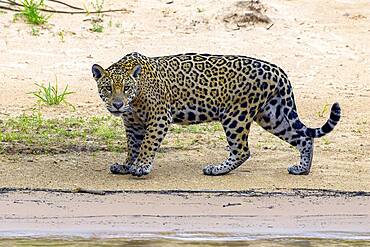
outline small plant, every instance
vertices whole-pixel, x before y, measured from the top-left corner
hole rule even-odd
[[[91,0],[87,3],[84,3],[84,9],[86,13],[87,16],[91,14],[90,13],[93,11],[90,11],[90,6],[92,6],[97,14],[98,18],[99,17],[103,14],[102,13],[104,2],[104,0],[100,1],[101,0],[95,0],[95,3]]]
[[[31,32],[32,35],[35,36],[39,36],[40,34],[40,30],[38,28],[32,27]]]
[[[95,0],[95,4],[94,2],[91,2],[91,4],[95,10],[98,14],[99,15],[101,15],[102,9],[103,11],[104,0]]]
[[[65,32],[62,30],[57,33],[57,34],[59,37],[61,42],[64,43],[65,41]]]
[[[41,25],[46,23],[48,18],[48,17],[42,14],[41,13],[40,8],[44,6],[44,0],[24,0],[20,3],[23,5],[23,9],[21,11],[18,15],[19,15],[25,18],[28,23],[36,25]],[[15,20],[17,19],[15,16]]]
[[[328,138],[324,137],[322,139],[324,145],[328,145],[332,143],[331,142]]]
[[[327,102],[320,111],[316,112],[317,116],[321,118],[325,117],[325,116],[327,113],[329,109],[329,105]]]
[[[92,11],[96,14],[94,18],[93,16],[91,19],[92,28],[91,26],[90,31],[95,32],[102,33],[104,29],[104,27],[102,24],[103,20],[102,9],[103,11],[104,0],[95,0],[95,2],[91,0],[90,0],[88,4],[84,4],[84,8],[86,12],[86,15],[90,15],[91,13],[91,11],[89,9],[90,4],[94,9],[96,11]],[[110,20],[108,24],[109,27],[112,27],[112,20]]]
[[[57,82],[57,80],[55,85],[51,85],[49,81],[48,87],[42,84],[37,84],[36,82],[36,86],[40,89],[37,90],[39,91],[31,92],[31,94],[38,98],[39,101],[45,104],[50,106],[54,105],[58,105],[62,103],[66,103],[70,105],[66,100],[67,96],[74,93],[75,92],[68,91],[68,86],[67,84],[63,91],[59,91]]]
[[[102,33],[104,28],[102,24],[98,22],[95,22],[92,24],[92,28],[90,29],[93,33],[94,32]]]

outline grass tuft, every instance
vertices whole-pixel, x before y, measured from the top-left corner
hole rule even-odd
[[[321,110],[316,112],[316,115],[321,118],[327,117],[326,116],[327,112],[328,114],[329,109],[329,105],[327,102],[322,108]]]
[[[44,4],[44,0],[23,0],[22,2],[23,8],[20,13],[21,16],[25,18],[28,23],[35,25],[41,25],[46,23],[48,18],[48,17],[42,14],[40,10],[41,7],[45,6]]]
[[[332,143],[327,137],[323,137],[322,139],[322,143],[325,145],[328,145]]]
[[[60,92],[58,88],[57,80],[55,85],[51,85],[50,83],[46,86],[42,84],[38,84],[36,83],[34,84],[38,87],[38,91],[31,92],[31,94],[38,98],[40,102],[50,106],[54,105],[58,105],[62,103],[65,103],[69,104],[66,100],[67,96],[74,93],[68,90],[68,85]]]
[[[101,33],[103,32],[104,28],[102,24],[98,22],[94,22],[92,25],[92,28],[90,29],[92,32],[96,32]]]

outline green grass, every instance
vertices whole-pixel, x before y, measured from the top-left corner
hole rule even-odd
[[[125,131],[121,119],[111,116],[78,117],[56,118],[46,118],[38,111],[28,115],[24,114],[16,117],[11,117],[4,120],[0,120],[0,153],[61,153],[78,151],[87,151],[91,152],[98,151],[124,152],[126,148],[126,140]],[[165,139],[162,146],[168,146],[181,149],[191,148],[195,146],[203,145],[223,141],[217,136],[221,135],[224,136],[221,125],[217,123],[204,123],[204,124],[184,126],[173,125],[170,131],[173,135]]]
[[[8,145],[2,145],[7,148],[2,151],[10,153],[16,152],[39,153],[58,152],[81,151],[81,150],[92,151],[100,150],[105,151],[123,151],[125,147],[125,133],[121,119],[117,118],[103,116],[87,118],[77,117],[72,117],[59,119],[48,119],[43,117],[41,113],[34,113],[30,115],[22,115],[4,120],[0,122],[0,142]]]
[[[321,110],[316,112],[316,115],[321,118],[327,117],[326,116],[327,112],[328,114],[329,109],[329,105],[327,102],[322,108]]]
[[[93,21],[92,26],[90,30],[93,32],[95,32],[102,33],[104,30],[104,28],[102,24],[98,22],[94,22]]]
[[[55,84],[56,85],[52,85],[51,86],[50,81],[46,87],[44,84],[35,84],[38,88],[38,90],[30,93],[35,96],[40,102],[50,106],[56,105],[60,105],[62,103],[66,103],[70,105],[66,100],[66,96],[75,93],[68,90],[68,85],[62,90],[61,91],[58,87],[57,80]]]
[[[47,23],[47,19],[50,18],[41,13],[40,8],[44,7],[44,0],[23,0],[21,3],[23,6],[19,15],[25,18],[26,21],[30,24],[37,25],[41,25]]]
[[[101,33],[104,31],[103,20],[103,16],[102,9],[103,11],[104,0],[94,0],[96,1],[91,0],[86,4],[84,4],[84,7],[87,15],[91,15],[90,14],[89,6],[92,6],[96,12],[94,17],[91,18],[91,23],[92,25],[90,29],[89,30],[93,32]],[[111,18],[108,24],[109,27],[112,27],[112,21]]]
[[[322,143],[325,145],[328,145],[332,143],[327,137],[323,137],[322,139]]]
[[[34,154],[80,152],[84,151],[89,152],[101,151],[118,152],[125,152],[126,148],[126,140],[125,129],[122,123],[122,119],[111,116],[77,117],[51,118],[46,118],[38,111],[28,115],[24,114],[16,117],[10,117],[6,119],[0,120],[0,153],[30,153]],[[178,125],[172,125],[169,133],[161,145],[162,150],[180,149],[184,150],[188,149],[223,147],[226,145],[226,138],[222,127],[220,123],[205,123],[201,124],[184,126]],[[253,129],[252,139],[251,143],[256,147],[262,149],[282,149],[286,150],[290,146],[272,135],[267,134],[261,127]],[[322,144],[327,145],[332,144],[330,140],[323,138]]]

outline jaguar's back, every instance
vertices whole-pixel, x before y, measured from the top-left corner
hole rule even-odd
[[[198,54],[192,53],[153,58],[153,63],[156,63],[162,81],[167,84],[171,95],[174,118],[175,122],[193,123],[216,120],[218,120],[221,113],[234,109],[237,111],[236,106],[242,102],[247,102],[249,107],[253,109],[265,104],[268,99],[275,93],[279,80],[282,80],[281,86],[290,90],[291,87],[285,73],[275,65],[264,61],[244,56]]]

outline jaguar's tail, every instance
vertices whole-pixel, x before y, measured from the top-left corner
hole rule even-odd
[[[309,128],[304,125],[299,119],[297,114],[295,111],[291,111],[287,117],[293,121],[292,127],[296,130],[299,135],[308,137],[315,138],[321,137],[327,134],[333,130],[339,121],[341,116],[341,109],[339,105],[339,103],[334,103],[331,108],[331,112],[329,118],[323,126],[319,128]]]

